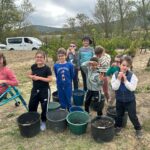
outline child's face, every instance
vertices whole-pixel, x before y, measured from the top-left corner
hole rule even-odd
[[[120,65],[120,70],[121,72],[125,72],[129,69],[128,64],[126,61],[123,61]]]
[[[115,58],[114,62],[116,66],[120,66],[120,58]]]
[[[35,61],[37,65],[41,65],[45,64],[45,59],[43,55],[41,54],[37,54],[35,57]]]
[[[62,54],[58,54],[58,60],[60,63],[64,63],[66,60],[66,55]]]
[[[76,45],[74,44],[70,44],[69,49],[71,50],[75,50],[76,49]]]
[[[89,40],[83,40],[83,45],[84,47],[88,47],[89,45]]]
[[[102,56],[102,54],[96,54],[97,59],[98,58],[101,58]]]
[[[94,63],[90,64],[91,69],[95,70],[96,68],[97,70],[98,64],[97,62],[92,62]]]

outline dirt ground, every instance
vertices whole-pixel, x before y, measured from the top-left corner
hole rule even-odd
[[[20,134],[16,121],[17,117],[26,111],[23,106],[15,107],[13,101],[5,105],[0,107],[0,150],[49,150],[53,149],[58,150],[110,150],[108,149],[117,150],[150,150],[150,72],[145,70],[147,62],[150,56],[150,51],[145,54],[141,54],[137,53],[136,57],[134,59],[134,71],[139,78],[139,82],[136,94],[137,100],[137,110],[140,121],[143,127],[143,138],[139,140],[135,138],[135,132],[131,123],[129,120],[126,128],[122,131],[120,135],[115,137],[112,142],[106,143],[97,143],[92,139],[90,129],[90,123],[88,127],[87,133],[80,136],[76,136],[72,134],[67,129],[65,132],[57,134],[52,131],[48,130],[45,131],[32,138],[23,138]],[[32,84],[30,80],[26,76],[28,70],[30,70],[30,66],[34,63],[34,59],[35,51],[3,51],[6,57],[8,62],[8,66],[13,69],[20,83],[19,85],[19,89],[28,104]],[[51,88],[53,92],[56,89],[55,82],[55,76],[53,81],[51,84]],[[52,66],[51,60],[48,64]],[[92,113],[94,118],[95,113]]]

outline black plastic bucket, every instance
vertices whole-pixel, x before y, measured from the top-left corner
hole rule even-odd
[[[114,119],[112,119],[111,117],[103,116],[99,117],[101,116],[94,118],[91,122],[91,133],[94,140],[99,143],[100,142],[109,142],[109,141],[113,140],[115,134],[114,125]]]
[[[59,102],[58,93],[58,91],[54,91],[52,94],[52,98],[54,102]]]
[[[67,127],[66,117],[68,113],[67,111],[58,109],[58,110],[51,111],[47,112],[47,128],[52,130],[56,132],[63,132]]]
[[[117,116],[116,111],[116,106],[109,106],[107,109],[107,116],[108,116],[114,119],[115,121]],[[122,127],[125,128],[126,127],[128,118],[128,114],[126,111],[123,118]]]
[[[17,122],[19,127],[20,133],[23,137],[32,137],[36,135],[40,132],[40,114],[36,112],[28,112],[23,114],[17,118]]]

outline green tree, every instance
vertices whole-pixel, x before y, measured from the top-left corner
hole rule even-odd
[[[97,2],[95,8],[94,16],[96,20],[96,22],[100,24],[100,26],[99,27],[103,29],[105,34],[105,37],[108,38],[109,36],[110,31],[111,33],[112,27],[112,21],[114,20],[115,12],[114,5],[114,1],[112,0],[97,0]]]

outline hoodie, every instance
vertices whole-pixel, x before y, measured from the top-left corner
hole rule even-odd
[[[89,63],[89,61],[87,61],[83,63],[82,64],[81,66],[86,75],[87,78],[86,79],[87,85],[87,89],[93,91],[100,91],[102,87],[103,83],[103,81],[99,79],[99,74],[97,69],[93,69],[88,65]]]

